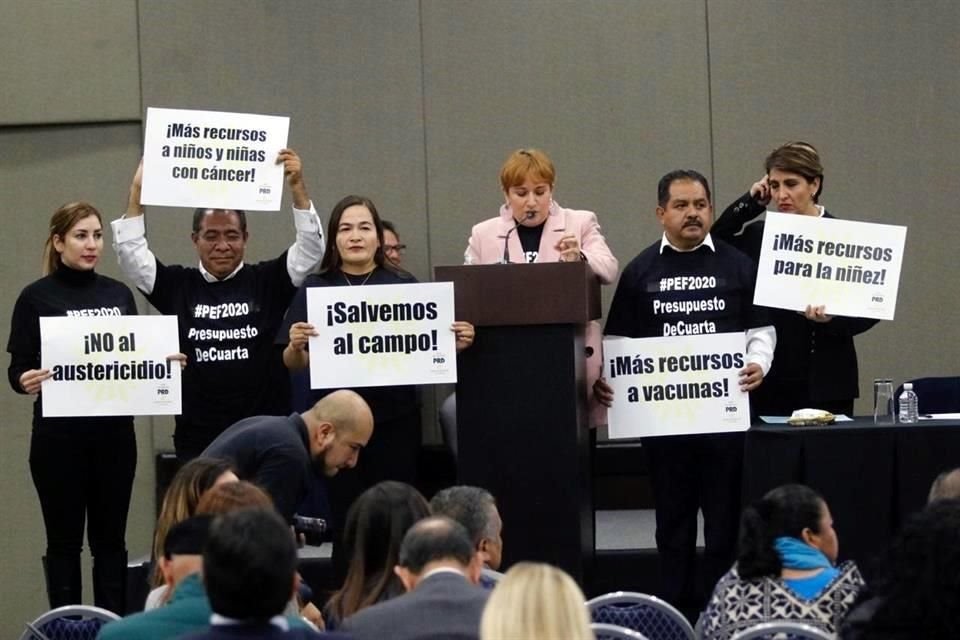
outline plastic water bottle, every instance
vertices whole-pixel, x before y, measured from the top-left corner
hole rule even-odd
[[[899,398],[899,423],[916,423],[918,420],[918,398],[913,389],[912,383],[906,382],[903,386],[903,391]]]

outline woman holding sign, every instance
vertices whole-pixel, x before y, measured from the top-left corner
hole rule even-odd
[[[52,216],[44,254],[45,276],[24,288],[15,304],[7,350],[12,355],[7,375],[14,391],[35,396],[29,466],[40,501],[47,537],[44,565],[50,607],[81,603],[81,553],[85,519],[93,566],[94,603],[123,615],[124,611],[126,564],[125,530],[137,455],[132,416],[52,418],[43,417],[41,393],[43,384],[53,373],[41,367],[40,317],[82,315],[137,315],[137,308],[128,287],[95,271],[103,246],[101,214],[89,203],[80,202],[63,205]]]
[[[780,309],[770,309],[778,337],[773,365],[764,382],[754,393],[752,400],[756,412],[761,415],[790,415],[794,410],[808,407],[826,410],[836,414],[852,415],[854,400],[859,396],[857,360],[853,337],[871,328],[878,321],[872,319],[830,316],[824,306],[813,301],[803,313]],[[727,208],[713,226],[712,233],[749,255],[756,263],[759,259],[764,225],[763,221],[751,222],[769,208],[784,213],[830,218],[834,217],[818,203],[823,185],[823,169],[817,149],[805,142],[790,142],[774,150],[765,161],[766,175],[745,194]]]
[[[318,333],[307,321],[307,290],[312,287],[383,285],[417,283],[416,279],[386,259],[383,249],[384,233],[380,217],[372,201],[362,196],[347,196],[334,206],[329,221],[325,251],[319,274],[309,276],[297,293],[287,313],[285,324],[280,330],[278,341],[286,344],[283,354],[284,363],[293,372],[307,368],[309,362],[308,339]],[[341,473],[330,487],[332,492],[352,481],[353,485],[341,501],[334,498],[335,510],[345,513],[350,501],[363,489],[384,480],[395,480],[413,484],[416,479],[416,463],[421,441],[420,403],[416,387],[406,385],[387,387],[362,387],[354,390],[364,398],[372,410],[376,427],[373,436],[365,447],[356,473]],[[451,328],[455,333],[458,352],[473,343],[474,327],[467,322],[457,322]],[[334,389],[310,389],[303,405],[310,405]],[[309,386],[305,376],[293,385],[302,389]]]

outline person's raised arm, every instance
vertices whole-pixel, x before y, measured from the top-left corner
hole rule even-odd
[[[730,243],[733,237],[741,232],[744,226],[764,212],[770,200],[770,191],[766,175],[752,185],[749,191],[727,207],[715,221],[711,229],[712,234]]]
[[[126,210],[123,217],[111,222],[113,248],[117,255],[120,268],[126,278],[145,294],[151,294],[155,285],[157,273],[157,263],[155,255],[150,251],[145,234],[144,209],[141,203],[143,163],[142,158],[130,185]]]
[[[313,272],[320,263],[324,252],[324,241],[322,225],[308,194],[304,178],[301,158],[294,150],[287,148],[279,152],[276,162],[283,165],[286,184],[290,190],[293,202],[294,223],[296,230],[295,242],[287,251],[287,270],[292,282],[295,286],[300,286],[308,274]]]

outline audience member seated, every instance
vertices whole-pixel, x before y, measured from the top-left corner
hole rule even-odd
[[[401,543],[399,562],[395,570],[408,593],[391,600],[371,606],[344,620],[342,628],[360,640],[413,640],[431,638],[457,640],[473,640],[479,637],[480,618],[489,592],[477,586],[481,562],[464,527],[451,519],[441,516],[434,516],[422,520],[412,526]]]
[[[286,638],[338,638],[338,634],[319,634],[307,628],[305,623],[295,618],[284,617],[282,613],[298,587],[296,544],[288,526],[275,510],[263,508],[244,508],[217,517],[213,522],[203,553],[203,577],[212,614],[208,617],[209,628],[183,637],[192,640],[224,640],[245,638],[263,640]]]
[[[413,486],[393,481],[386,481],[377,484],[363,492],[351,506],[346,517],[344,535],[345,553],[349,563],[346,579],[341,589],[334,593],[323,611],[327,629],[332,630],[343,620],[370,606],[404,594],[404,587],[394,568],[398,564],[400,547],[403,537],[416,522],[430,515],[430,508],[423,496]]]
[[[717,584],[703,617],[703,637],[709,640],[726,640],[738,632],[756,624],[778,620],[806,623],[833,635],[865,582],[852,561],[834,567],[839,548],[829,509],[822,497],[808,487],[800,485],[784,485],[769,492],[758,502],[746,508],[741,516],[738,560],[735,565]]]
[[[174,525],[166,534],[163,549],[156,562],[166,586],[171,592],[169,602],[162,607],[123,618],[102,627],[98,635],[98,640],[118,640],[129,638],[144,640],[174,638],[184,633],[204,628],[209,619],[210,611],[201,581],[202,553],[212,518],[208,516],[196,516],[184,520]]]
[[[928,505],[923,511],[912,516],[898,535],[887,554],[878,579],[871,589],[871,596],[852,610],[841,628],[840,637],[845,640],[955,640],[960,637],[960,499],[940,499]]]
[[[209,490],[202,498],[197,508],[197,515],[220,515],[244,508],[273,508],[273,502],[267,493],[250,482],[240,481],[216,486]],[[312,594],[308,586],[301,582],[298,596],[291,601],[284,613],[302,617],[318,628],[323,628],[323,622],[321,613],[310,601],[310,597],[302,595],[303,593]]]
[[[960,499],[960,467],[955,469],[941,473],[934,481],[931,486],[928,499],[928,503],[932,503],[938,500],[947,499]]]
[[[462,524],[466,529],[484,564],[480,579],[480,585],[488,589],[493,588],[502,577],[498,570],[501,563],[503,543],[501,535],[502,531],[502,521],[494,498],[487,490],[477,487],[461,485],[448,488],[437,493],[430,502],[430,507],[433,514],[446,516]]]
[[[528,640],[552,640],[558,638],[569,640],[593,640],[594,636],[590,628],[590,618],[586,607],[584,594],[570,576],[560,569],[547,564],[522,562],[513,566],[505,575],[491,595],[482,616],[480,636],[482,640],[511,640],[517,638]]]
[[[153,567],[151,581],[152,590],[147,597],[144,610],[153,609],[166,602],[169,593],[158,560],[163,554],[164,544],[167,533],[174,525],[196,514],[197,505],[204,493],[214,486],[239,480],[230,462],[222,459],[209,457],[192,460],[181,467],[174,476],[165,494],[155,529],[152,555]]]
[[[273,503],[269,495],[262,489],[253,483],[241,480],[237,482],[229,483],[213,487],[203,495],[197,506],[196,515],[221,515],[244,508],[273,508]]]

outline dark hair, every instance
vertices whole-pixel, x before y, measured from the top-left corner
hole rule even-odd
[[[779,576],[782,569],[781,559],[774,547],[775,538],[782,537],[801,538],[803,529],[809,529],[815,533],[820,533],[820,524],[825,502],[818,493],[806,486],[797,484],[788,484],[776,488],[767,493],[761,500],[744,509],[740,520],[739,551],[736,570],[743,579]]]
[[[297,564],[296,543],[286,523],[273,509],[252,508],[237,510],[218,517],[214,520],[203,555],[203,568],[204,582],[212,610],[221,616],[248,621],[265,621],[282,613],[291,598]]]
[[[190,555],[201,555],[209,535],[209,532],[213,517],[209,515],[197,515],[175,524],[168,533],[164,543],[163,556],[169,560],[172,556],[185,554]]]
[[[399,234],[396,229],[395,225],[390,221],[385,219],[381,219],[381,223],[384,231],[391,231],[399,240]]]
[[[200,230],[202,221],[205,215],[210,212],[218,211],[217,209],[203,208],[198,208],[194,211],[192,223],[192,231],[197,234]],[[247,229],[246,215],[244,210],[234,209],[229,209],[227,210],[220,210],[229,213],[235,213],[238,218],[240,230],[245,233]]]
[[[780,146],[769,154],[765,160],[765,170],[768,175],[772,169],[799,174],[809,182],[819,178],[820,183],[816,192],[813,197],[814,204],[818,202],[823,189],[824,171],[817,149],[811,144],[801,141],[792,141]]]
[[[404,536],[401,546],[398,564],[416,574],[421,573],[426,565],[432,562],[443,560],[453,560],[465,567],[471,563],[475,550],[465,527],[461,524],[445,516],[432,516],[416,523]]]
[[[403,593],[403,586],[392,570],[398,562],[400,545],[406,532],[416,522],[430,515],[430,508],[423,496],[412,486],[397,481],[384,481],[368,489],[355,500],[347,514],[343,536],[346,557],[350,559],[347,574],[343,587],[332,596],[328,606],[333,615],[341,620],[378,601]]]
[[[430,501],[431,512],[435,515],[447,516],[464,526],[474,546],[478,545],[485,538],[495,538],[496,532],[492,530],[493,524],[492,509],[496,508],[496,502],[492,495],[484,489],[472,486],[462,485],[447,488],[437,493]]]
[[[867,624],[865,631],[900,630],[905,637],[927,640],[954,640],[960,637],[960,584],[960,499],[937,500],[909,518],[887,552],[880,577],[871,584],[882,603]],[[869,634],[863,637],[875,637]]]
[[[378,246],[374,255],[375,266],[397,273],[402,272],[386,259],[383,249],[383,235],[384,225],[372,200],[364,196],[354,195],[347,195],[336,204],[331,212],[327,228],[324,252],[319,271],[323,273],[339,269],[343,263],[336,244],[337,234],[340,220],[345,210],[353,206],[364,206],[370,213],[374,223],[378,240]]]
[[[670,172],[664,175],[658,182],[658,205],[665,208],[670,198],[670,188],[673,183],[679,181],[688,181],[700,183],[704,188],[708,202],[712,202],[711,190],[707,179],[700,173],[691,169],[678,169]]]
[[[90,216],[95,216],[102,226],[102,219],[100,213],[91,203],[80,201],[62,205],[53,214],[50,220],[48,237],[43,252],[43,272],[45,276],[56,271],[62,264],[59,252],[54,249],[54,237],[64,240],[69,231],[80,221]]]

